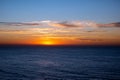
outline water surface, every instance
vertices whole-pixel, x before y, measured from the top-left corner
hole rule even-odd
[[[119,80],[120,78],[120,47],[90,47],[70,46],[59,46],[61,47],[55,46],[1,46],[0,49],[0,80]]]

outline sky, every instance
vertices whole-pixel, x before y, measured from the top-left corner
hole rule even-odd
[[[120,0],[0,0],[0,44],[28,44],[47,45],[120,45],[120,8]]]

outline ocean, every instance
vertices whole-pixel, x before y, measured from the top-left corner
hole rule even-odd
[[[120,47],[113,47],[87,46],[0,46],[0,80],[120,80]]]

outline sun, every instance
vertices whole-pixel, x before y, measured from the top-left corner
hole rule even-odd
[[[45,41],[43,41],[42,44],[45,45],[54,45],[54,42],[49,40]]]
[[[43,45],[59,45],[60,44],[59,40],[46,38],[40,38],[42,39],[38,39],[34,42],[36,42],[36,44]]]

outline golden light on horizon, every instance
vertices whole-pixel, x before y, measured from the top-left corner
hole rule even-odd
[[[35,42],[35,44],[42,45],[73,45],[74,43],[74,41],[69,40],[71,39],[66,39],[56,38],[58,39],[54,38],[39,38],[41,39],[37,39]],[[76,44],[77,44],[77,43],[76,42]]]
[[[39,39],[38,39],[34,42],[37,42],[34,44],[43,45],[64,45],[68,43],[66,42],[70,42],[65,40],[60,39],[56,38],[58,39],[54,38],[41,38]]]
[[[55,40],[47,38],[41,38],[43,39],[38,39],[36,42],[36,44],[45,45],[56,45],[57,43]]]
[[[52,41],[48,40],[46,41],[44,41],[40,44],[45,45],[54,45],[56,44]]]

